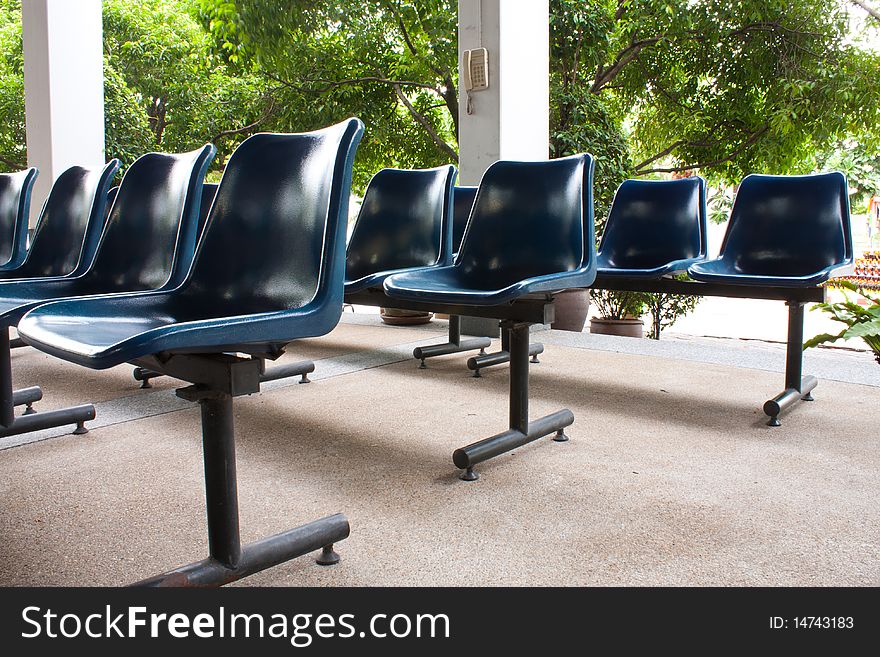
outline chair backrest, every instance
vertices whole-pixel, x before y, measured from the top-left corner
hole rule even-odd
[[[750,175],[743,179],[737,192],[720,253],[722,259],[729,262],[738,273],[771,276],[803,276],[819,272],[829,267],[853,263],[853,253],[847,181],[843,173],[832,173],[792,176]]]
[[[625,180],[616,192],[601,241],[597,258],[599,267],[626,269],[653,269],[706,257],[707,249],[705,180],[697,176],[683,179],[664,181]]]
[[[89,167],[73,166],[61,173],[54,183],[46,200],[43,205],[28,254],[22,266],[16,270],[16,277],[40,277],[73,275],[86,271],[90,265],[107,216],[108,189],[120,164],[119,160],[113,159],[102,167]]]
[[[201,236],[207,221],[208,216],[219,186],[217,183],[203,183],[199,213],[198,228],[197,235]]]
[[[91,281],[97,282],[104,292],[150,290],[173,287],[182,282],[191,264],[197,238],[198,218],[204,176],[216,149],[210,144],[190,152],[179,154],[149,153],[138,158],[126,171],[109,214],[92,266],[85,275]]]
[[[499,287],[535,276],[575,270],[594,263],[595,243],[592,194],[593,158],[588,153],[548,161],[536,162],[499,161],[491,165],[483,176],[455,263],[468,278],[480,280],[481,284]]]
[[[456,174],[455,166],[444,166],[425,170],[384,169],[375,174],[368,185],[347,249],[346,280],[354,280],[378,272],[404,268],[448,264],[451,260],[451,239],[450,204],[451,190]]]
[[[230,157],[217,191],[186,287],[186,292],[205,300],[233,301],[242,313],[299,308],[312,301],[330,308],[338,320],[342,305],[346,224],[354,153],[363,132],[363,124],[357,119],[350,119],[339,124],[314,132],[295,134],[257,134],[246,139]]]
[[[117,185],[108,190],[106,199],[106,203],[104,215],[104,219],[105,223],[108,218],[119,189],[119,186]]]
[[[452,247],[453,253],[457,253],[460,247],[473,205],[475,200],[478,187],[474,186],[456,186],[453,190],[453,228]]]
[[[22,171],[12,173],[0,174],[0,265],[5,265],[9,267],[17,267],[25,258],[27,247],[28,219],[32,189],[38,173],[37,168],[29,168]]]

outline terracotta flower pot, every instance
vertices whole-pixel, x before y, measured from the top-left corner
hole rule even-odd
[[[589,289],[570,289],[554,295],[555,319],[551,326],[553,329],[577,332],[583,332],[590,305]]]
[[[416,325],[429,323],[433,317],[432,313],[423,311],[415,311],[385,308],[380,308],[380,314],[382,321],[390,325]]]
[[[628,337],[634,337],[643,338],[645,335],[644,322],[640,319],[617,319],[595,318],[590,320],[590,332],[596,334],[614,335]]]

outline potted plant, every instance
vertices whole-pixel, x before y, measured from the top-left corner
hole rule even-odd
[[[388,308],[380,308],[380,315],[383,322],[392,325],[412,325],[425,324],[431,322],[433,314],[426,311],[417,311]]]
[[[804,349],[841,339],[862,338],[873,352],[876,360],[880,364],[880,294],[870,292],[849,281],[843,280],[837,280],[832,284],[837,288],[842,288],[844,295],[844,301],[833,303],[818,303],[813,309],[823,311],[831,315],[834,320],[847,326],[837,335],[826,333],[815,336],[804,344]],[[851,299],[846,290],[853,292],[867,300],[867,304],[863,305]]]
[[[552,329],[578,332],[582,332],[586,322],[590,304],[590,289],[569,289],[554,295],[555,304],[555,321],[550,325]]]
[[[669,294],[664,293],[652,293],[646,295],[646,305],[652,319],[651,329],[648,337],[659,341],[662,330],[672,325],[681,317],[694,310],[702,298],[698,296]],[[687,280],[686,274],[675,277],[680,280]]]
[[[644,337],[644,323],[641,318],[645,310],[648,294],[637,292],[604,290],[598,289],[593,291],[591,297],[599,313],[599,317],[590,320],[590,333],[624,336],[629,337]]]

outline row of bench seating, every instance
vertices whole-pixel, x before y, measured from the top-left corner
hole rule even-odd
[[[214,585],[229,582],[319,548],[321,564],[337,561],[332,545],[349,534],[348,522],[340,514],[243,546],[239,538],[232,410],[233,397],[258,392],[267,375],[265,362],[277,359],[291,341],[330,333],[339,320],[344,301],[501,319],[510,357],[509,429],[455,451],[453,459],[468,480],[475,478],[474,465],[545,435],[561,441],[574,416],[567,408],[533,421],[528,415],[529,326],[553,322],[555,292],[594,285],[597,269],[592,196],[593,158],[587,154],[538,163],[498,162],[488,169],[476,194],[458,250],[452,247],[453,166],[418,172],[382,171],[370,185],[346,255],[345,234],[354,154],[364,130],[354,118],[324,130],[296,135],[260,134],[245,140],[229,159],[218,188],[207,190],[202,178],[214,152],[211,146],[181,155],[149,154],[131,164],[106,214],[110,173],[105,167],[93,182],[84,241],[75,267],[70,272],[0,282],[0,382],[3,426],[9,434],[47,413],[13,416],[18,392],[12,390],[8,328],[16,325],[24,342],[63,359],[97,370],[128,363],[191,383],[176,394],[201,405],[210,556],[141,583],[155,585]],[[398,258],[391,270],[375,266],[389,242]],[[401,251],[416,253],[428,266],[408,267]],[[787,201],[770,194],[765,204],[779,213]],[[31,250],[36,249],[46,228],[38,227]],[[48,200],[40,224],[52,219]],[[209,212],[201,209],[204,196],[212,199]],[[423,224],[433,226],[423,241],[420,235]]]
[[[667,181],[626,180],[616,192],[596,257],[596,277],[589,288],[783,300],[790,306],[784,391],[764,404],[769,426],[780,426],[779,414],[799,399],[809,400],[817,379],[802,375],[803,323],[804,303],[824,300],[823,282],[853,265],[847,183],[840,172],[806,176],[747,176],[739,188],[719,257],[708,259],[705,181],[699,177]],[[349,302],[395,307],[393,277],[404,269],[448,268],[453,258],[462,272],[472,263],[494,256],[513,282],[518,275],[510,260],[525,259],[538,270],[551,271],[560,268],[558,248],[543,246],[539,236],[524,237],[525,256],[510,248],[485,254],[483,240],[470,246],[465,238],[468,221],[498,200],[479,196],[475,187],[453,187],[450,192],[427,180],[428,173],[449,183],[455,172],[445,167],[431,171],[383,171],[376,175],[368,188],[349,246],[346,298]],[[477,377],[481,369],[509,361],[510,334],[502,332],[502,351],[485,355],[488,339],[461,340],[459,317],[451,317],[448,343],[414,349],[413,355],[424,365],[426,358],[475,349],[481,353],[467,361]],[[497,230],[520,235],[514,219],[528,207],[504,207],[505,225]],[[390,195],[411,200],[421,192],[420,200],[403,205],[385,201]],[[531,344],[528,352],[535,363],[544,345]],[[687,272],[692,281],[676,280],[675,275]],[[517,196],[512,206],[523,204],[525,196]],[[584,203],[593,203],[588,188]],[[390,275],[392,283],[380,289]]]

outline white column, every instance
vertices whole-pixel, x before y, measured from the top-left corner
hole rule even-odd
[[[104,162],[104,114],[102,25],[101,0],[22,0],[25,100],[28,165],[39,167],[40,173],[35,186],[31,212],[32,226],[56,176],[72,165],[94,166]]]
[[[500,159],[523,160],[542,160],[548,158],[549,146],[549,0],[459,0],[459,65],[463,66],[463,51],[483,47],[489,51],[489,89],[471,93],[472,114],[468,114],[468,95],[464,89],[464,71],[460,74],[459,169],[459,184],[476,185],[489,165]]]

